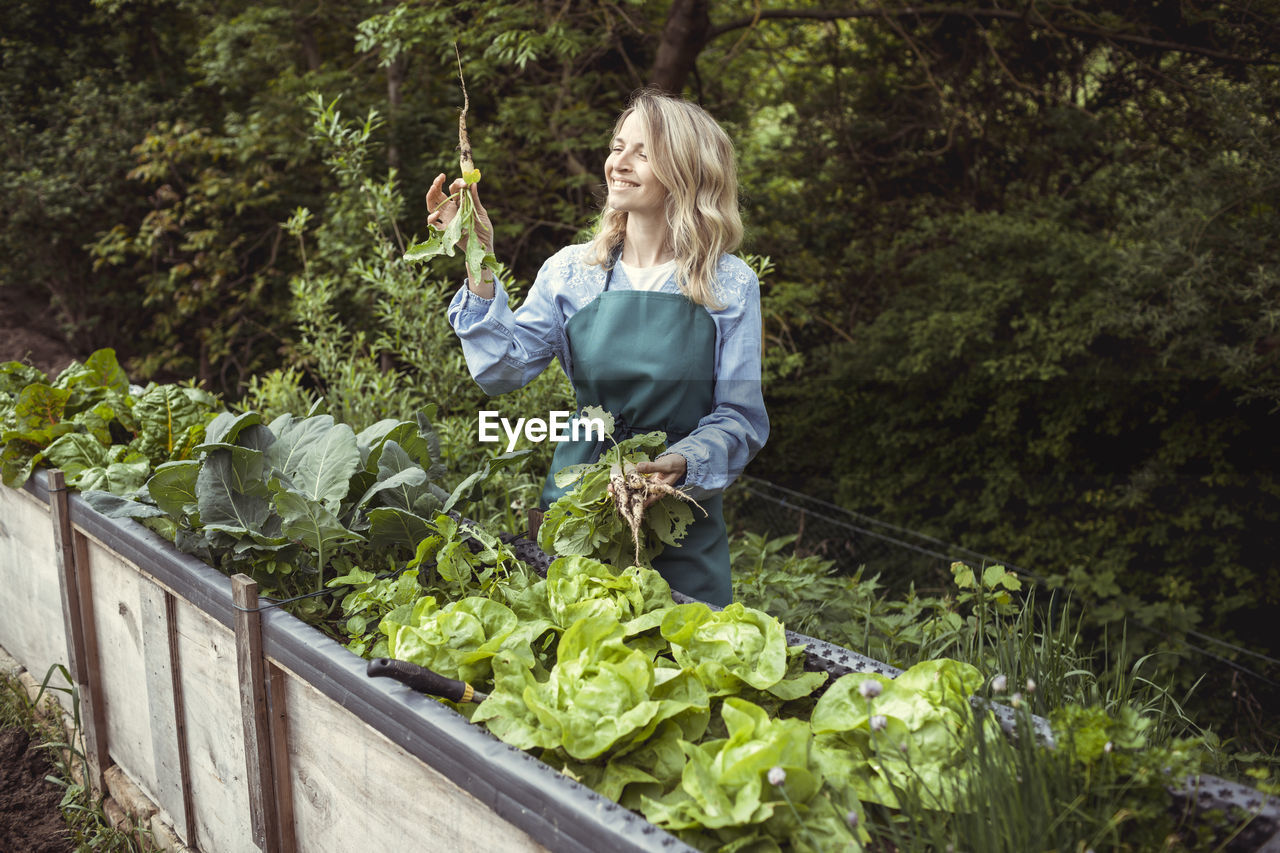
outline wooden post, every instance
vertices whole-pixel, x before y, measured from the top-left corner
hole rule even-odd
[[[269,723],[275,796],[282,853],[297,853],[297,844],[294,823],[293,797],[289,770],[286,695],[286,673],[277,666],[268,661],[264,663],[268,674]]]
[[[279,817],[276,805],[267,690],[262,645],[257,583],[243,573],[232,577],[233,601],[235,605],[235,633],[237,661],[252,829],[254,843],[267,853],[282,853],[279,834]]]
[[[104,772],[110,764],[107,746],[96,631],[91,590],[87,544],[80,534],[75,533],[70,516],[64,473],[56,469],[49,472],[50,503],[59,572],[59,581],[70,668],[80,703],[80,725],[89,777],[84,781],[97,793],[105,790]]]

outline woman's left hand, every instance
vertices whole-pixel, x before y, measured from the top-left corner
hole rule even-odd
[[[687,462],[684,456],[677,453],[668,453],[651,462],[640,462],[636,464],[636,472],[643,474],[657,474],[659,480],[669,486],[673,487],[686,476],[687,468]],[[662,496],[652,496],[646,500],[646,508],[658,500]]]

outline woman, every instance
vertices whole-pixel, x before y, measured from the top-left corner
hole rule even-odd
[[[641,91],[619,117],[604,168],[608,199],[593,241],[563,249],[544,264],[522,307],[512,312],[500,282],[469,280],[452,301],[448,314],[474,378],[488,394],[498,394],[524,386],[556,357],[572,382],[579,407],[599,405],[616,417],[615,439],[653,430],[666,431],[669,449],[653,461],[636,467],[690,493],[709,513],[696,519],[680,548],[667,548],[653,563],[676,591],[722,606],[732,601],[728,545],[719,496],[765,443],[769,428],[760,387],[761,321],[758,281],[746,264],[733,255],[742,235],[733,147],[725,132],[699,106],[652,91]],[[554,485],[554,472],[568,465],[595,460],[604,447],[597,441],[559,443],[540,503],[544,508],[564,492]],[[441,229],[458,211],[446,198],[441,174],[428,192],[429,224]],[[479,235],[490,248],[492,230],[473,186]]]

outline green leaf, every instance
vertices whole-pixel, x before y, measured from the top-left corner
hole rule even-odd
[[[785,701],[790,701],[810,695],[828,680],[829,674],[825,672],[804,672],[793,678],[785,678],[767,688],[767,692]]]
[[[92,386],[93,382],[94,371],[87,367],[81,362],[77,360],[72,362],[62,369],[54,379],[52,383],[53,387],[69,391],[74,395],[76,386],[83,385],[88,385]]]
[[[430,478],[434,481],[444,474],[445,470],[441,457],[440,439],[432,424],[437,415],[437,406],[433,403],[425,406],[415,413],[414,420],[418,427],[418,437],[420,442],[399,439],[402,445],[427,471]]]
[[[377,459],[370,460],[370,454],[378,450],[389,435],[391,431],[405,422],[392,418],[387,418],[378,421],[356,434],[356,442],[361,454],[362,465],[376,471]]]
[[[559,729],[544,726],[532,711],[525,699],[525,690],[535,688],[538,682],[529,668],[518,661],[499,655],[494,656],[492,663],[495,685],[488,698],[477,707],[471,718],[473,722],[484,722],[491,733],[510,745],[527,750],[538,748],[551,749],[559,745]]]
[[[669,585],[655,570],[633,566],[618,574],[604,563],[581,555],[555,559],[548,568],[546,580],[546,597],[549,611],[561,626],[568,627],[581,617],[605,615],[620,622],[627,623],[652,611],[673,606]]]
[[[676,546],[685,538],[688,529],[694,520],[694,509],[690,504],[675,496],[667,495],[648,508],[645,517],[648,528],[665,544]]]
[[[379,548],[403,546],[412,551],[417,548],[418,544],[433,533],[434,529],[426,519],[406,510],[390,507],[378,507],[369,511],[368,518],[370,526],[368,536],[371,544]]]
[[[435,481],[446,472],[441,458],[439,439],[430,424],[429,417],[434,417],[436,407],[432,406],[417,414],[416,424],[404,421],[398,422],[376,443],[371,446],[368,454],[363,463],[366,470],[376,471],[381,455],[387,442],[394,441],[427,472],[428,479]]]
[[[322,557],[341,544],[364,540],[363,536],[346,528],[324,503],[294,489],[289,488],[276,478],[271,483],[274,505],[282,520],[281,532],[291,539],[302,542]]]
[[[104,348],[96,351],[87,358],[84,363],[90,374],[90,380],[95,386],[110,390],[120,395],[127,395],[129,391],[129,380],[119,364],[114,349]]]
[[[180,385],[181,390],[200,408],[210,413],[219,412],[223,409],[223,405],[218,396],[200,388],[189,385]]]
[[[493,658],[499,654],[526,667],[534,666],[534,656],[529,644],[549,626],[521,622],[512,611],[501,603],[472,595],[437,610],[433,606],[417,609],[409,624],[383,626],[388,633],[388,650],[393,657],[415,663],[442,674],[469,682],[485,680],[491,676]]]
[[[240,432],[250,427],[261,424],[261,415],[256,412],[245,412],[238,415],[228,412],[221,412],[208,423],[205,430],[204,443],[197,447],[196,451],[209,451],[219,449],[230,449],[236,445]]]
[[[91,435],[80,433],[70,433],[59,438],[48,446],[44,452],[44,460],[52,466],[62,470],[70,482],[76,479],[83,470],[90,468],[104,466],[111,460],[112,448],[104,445]]]
[[[112,460],[104,466],[88,468],[80,472],[73,481],[68,477],[69,483],[83,490],[95,489],[111,492],[118,495],[132,495],[140,489],[146,481],[151,468],[150,460],[141,454],[121,446],[115,446]]]
[[[483,488],[490,476],[503,468],[507,467],[532,453],[532,449],[524,449],[505,453],[486,459],[481,468],[464,479],[452,492],[442,508],[442,512],[448,512],[460,503],[471,503],[479,500],[483,495]]]
[[[971,589],[976,588],[977,582],[972,568],[960,562],[953,562],[950,567],[953,575],[953,579],[957,586],[963,589]]]
[[[173,461],[193,459],[197,453],[197,449],[205,439],[205,424],[201,422],[190,425],[177,439],[170,453],[169,459]]]
[[[557,487],[562,488],[566,488],[575,483],[587,473],[593,469],[593,464],[587,463],[566,466],[555,472],[554,477],[554,481]]]
[[[468,233],[466,237],[465,262],[471,280],[480,281],[482,276],[482,268],[488,255],[486,249],[473,228]]]
[[[700,678],[715,695],[738,693],[743,684],[765,691],[785,678],[787,667],[787,649],[782,624],[768,614],[734,603],[717,612],[699,602],[674,607],[665,614],[661,627],[662,635],[671,643],[674,659],[682,665],[694,668]]]
[[[897,807],[902,798],[897,792],[911,792],[906,801],[920,801],[930,808],[952,810],[966,758],[964,730],[973,724],[974,716],[967,697],[984,682],[978,669],[950,658],[920,662],[891,680],[871,674],[851,673],[836,681],[816,703],[809,723],[815,733],[835,738],[846,748],[863,751],[865,760],[881,781],[869,781],[858,792],[859,797]],[[860,686],[870,678],[882,685],[880,695],[868,700],[860,694]],[[869,719],[874,715],[884,716],[887,727],[872,736]],[[997,726],[988,716],[982,724]],[[1001,737],[997,729],[992,729],[991,737]],[[883,746],[907,748],[877,748],[876,742]]]
[[[206,415],[182,389],[174,385],[160,385],[149,390],[133,404],[133,415],[138,425],[138,436],[134,443],[135,447],[158,465],[169,460],[182,448],[184,440],[190,441],[189,431],[206,420]]]
[[[983,573],[983,585],[988,589],[994,589],[999,586],[1007,590],[1015,591],[1020,590],[1022,585],[1016,574],[1007,570],[1002,565],[994,565],[986,568]]]
[[[605,433],[610,436],[614,435],[616,425],[614,416],[602,407],[593,405],[581,408],[581,417],[587,420],[599,420],[604,426]]]
[[[557,647],[557,661],[546,682],[497,682],[490,698],[494,704],[483,703],[472,719],[496,720],[503,711],[518,716],[514,734],[528,739],[532,729],[538,746],[562,745],[567,754],[580,761],[595,758],[614,748],[622,748],[643,741],[661,721],[695,707],[699,697],[672,690],[661,699],[651,698],[655,682],[654,665],[645,652],[628,648],[623,641],[625,629],[614,617],[597,616],[580,619],[564,632]],[[504,738],[512,733],[506,719],[489,725]],[[521,713],[509,694],[518,690],[528,708]],[[537,718],[537,728],[528,723],[529,711]]]
[[[458,214],[453,217],[443,231],[432,230],[427,240],[411,245],[404,254],[404,260],[409,262],[426,261],[443,254],[453,258],[455,254],[455,246],[461,236],[466,215],[465,195]]]
[[[78,414],[73,418],[81,429],[95,438],[102,445],[109,446],[117,442],[111,428],[115,425],[117,431],[128,428],[125,424],[133,424],[133,418],[126,398],[115,397],[108,400],[101,401],[90,408]]]
[[[200,519],[205,528],[240,534],[263,530],[273,511],[265,478],[265,465],[262,451],[238,447],[227,449],[215,449],[206,457],[197,477],[196,490]]]
[[[139,519],[161,517],[166,515],[165,511],[156,506],[146,504],[118,495],[103,491],[87,490],[82,495],[86,502],[97,512],[109,518],[118,519],[128,518]]]
[[[72,393],[64,388],[55,388],[43,383],[36,383],[23,389],[18,396],[13,412],[17,432],[32,432],[47,428],[62,421],[66,404]]]
[[[352,476],[362,461],[354,432],[345,424],[334,424],[332,416],[324,415],[298,421],[279,419],[271,425],[277,439],[267,451],[266,460],[271,467],[285,475],[294,489],[312,501],[323,503],[331,512],[336,511],[347,494]]]
[[[17,395],[27,386],[39,383],[47,383],[47,376],[39,369],[18,361],[10,361],[0,364],[0,392]]]
[[[786,773],[787,793],[794,803],[802,803],[815,795],[821,787],[822,775],[809,758],[811,735],[804,721],[792,719],[772,719],[764,709],[738,697],[728,697],[720,710],[729,737],[700,744],[681,742],[687,758],[679,787],[660,799],[642,798],[642,811],[651,822],[670,829],[719,828],[764,823],[783,803],[765,779],[770,769],[780,766]]]
[[[0,452],[0,462],[4,485],[18,490],[26,482],[35,466],[42,459],[42,449],[40,445],[22,441],[9,441]]]
[[[363,508],[375,495],[381,495],[381,501],[386,505],[410,511],[428,479],[426,474],[395,441],[389,440],[383,446],[379,455],[377,480],[362,496],[356,505]]]
[[[162,464],[156,468],[146,487],[157,506],[176,519],[191,514],[198,506],[197,481],[202,464],[194,460],[183,460]]]

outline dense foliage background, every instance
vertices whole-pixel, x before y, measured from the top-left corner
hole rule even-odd
[[[422,194],[438,171],[456,171],[457,41],[470,88],[472,137],[502,261],[526,283],[547,255],[591,226],[608,130],[630,91],[646,83],[685,93],[718,116],[739,142],[748,252],[770,258],[764,279],[767,379],[774,434],[751,473],[1072,583],[1094,625],[1135,617],[1176,648],[1197,632],[1241,643],[1270,661],[1217,644],[1206,648],[1270,677],[1240,679],[1218,661],[1219,709],[1256,733],[1275,709],[1280,647],[1269,624],[1280,601],[1280,455],[1275,442],[1280,401],[1280,1],[1106,3],[1032,0],[1015,10],[992,4],[559,0],[295,3],[290,0],[21,0],[8,6],[0,39],[0,298],[32,324],[49,318],[77,353],[112,345],[140,379],[193,377],[232,400],[326,393],[358,420],[364,398],[399,404],[414,387],[463,422],[483,403],[438,312],[412,313],[447,297],[459,268],[441,265],[423,282],[392,261],[423,224]],[[565,391],[550,376],[529,400],[551,402]],[[1187,684],[1207,665],[1193,656]]]

